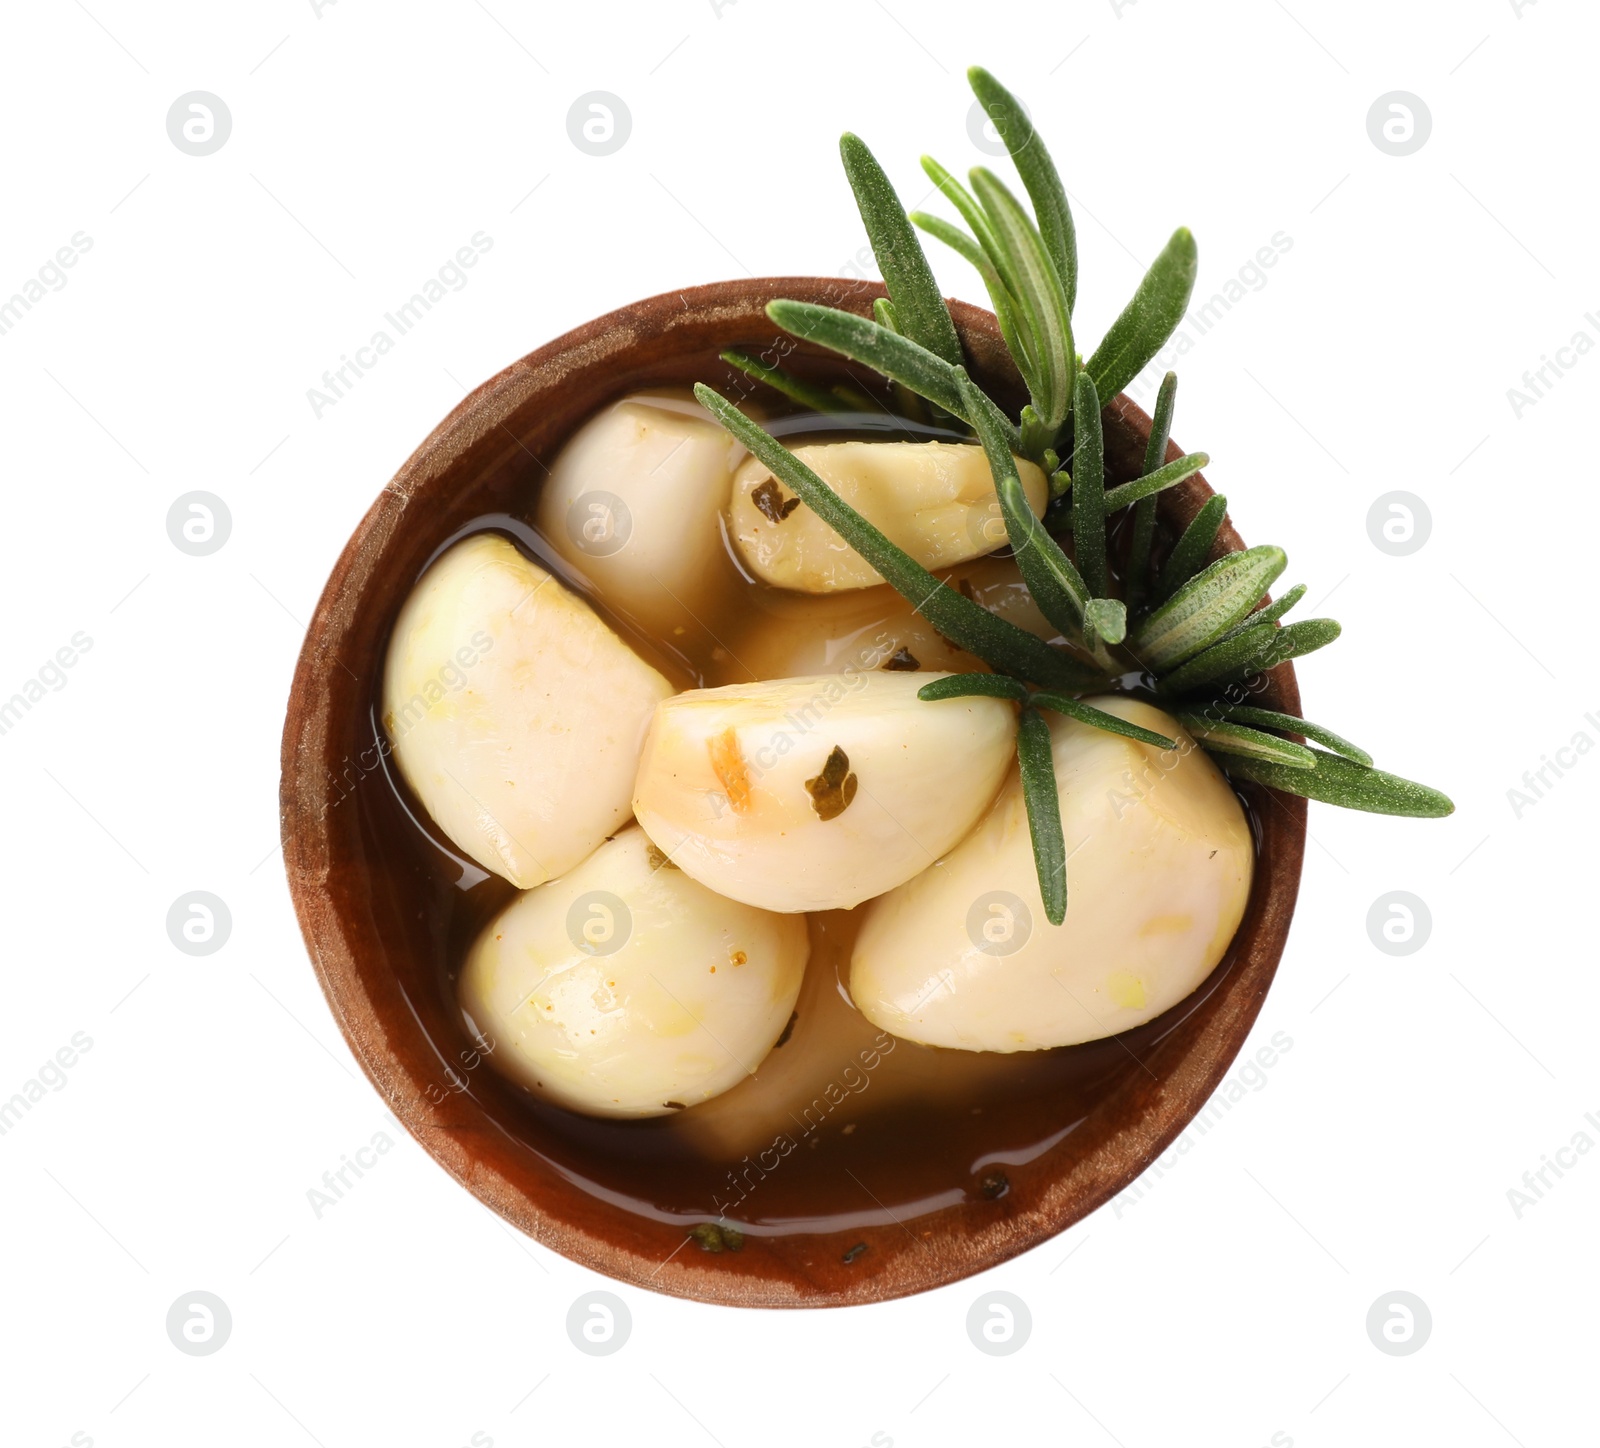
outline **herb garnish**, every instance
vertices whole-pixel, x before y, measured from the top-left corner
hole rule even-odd
[[[865,142],[846,133],[841,158],[888,291],[869,317],[783,298],[766,308],[780,328],[876,370],[928,418],[965,423],[985,449],[1014,557],[1035,604],[1066,641],[1066,649],[1045,643],[949,587],[885,537],[791,452],[704,383],[696,396],[795,497],[825,521],[949,640],[996,671],[934,680],[919,693],[927,701],[988,694],[1019,704],[1018,758],[1045,915],[1059,925],[1066,910],[1065,853],[1045,708],[1166,750],[1175,742],[1079,702],[1078,695],[1109,690],[1124,673],[1142,671],[1179,722],[1231,775],[1286,792],[1371,812],[1418,817],[1447,816],[1454,805],[1437,790],[1372,768],[1370,756],[1322,726],[1244,702],[1267,670],[1333,642],[1341,630],[1332,619],[1279,623],[1306,591],[1301,584],[1269,604],[1267,591],[1287,566],[1283,550],[1265,545],[1208,561],[1226,512],[1226,498],[1209,498],[1155,570],[1156,495],[1209,465],[1204,452],[1167,460],[1177,378],[1168,372],[1159,391],[1141,477],[1109,489],[1105,487],[1101,410],[1160,352],[1186,311],[1197,271],[1197,245],[1187,229],[1176,230],[1086,364],[1076,349],[1072,318],[1079,280],[1071,208],[1052,159],[1021,105],[992,75],[974,66],[968,80],[1006,145],[1031,204],[1031,214],[996,175],[981,166],[969,172],[970,191],[929,156],[922,166],[968,228],[925,213],[907,213]],[[1014,422],[969,377],[955,328],[913,227],[949,245],[977,268],[1030,399]],[[723,358],[813,411],[841,411],[853,388],[823,389],[738,351]],[[809,789],[820,816],[831,819],[849,803],[848,763],[837,748]],[[1014,460],[1018,454],[1045,468],[1052,501],[1041,521],[1026,502]],[[1121,579],[1112,577],[1107,522],[1132,508]]]

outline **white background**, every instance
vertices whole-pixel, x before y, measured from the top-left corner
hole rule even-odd
[[[1518,1217],[1506,1193],[1600,1114],[1595,949],[1587,923],[1600,754],[1588,754],[1518,819],[1506,792],[1580,730],[1600,742],[1589,598],[1596,505],[1584,434],[1600,361],[1590,353],[1517,418],[1506,391],[1581,328],[1596,339],[1593,65],[1600,17],[1574,1],[1261,0],[933,4],[676,0],[644,5],[273,0],[241,5],[62,1],[8,8],[0,112],[8,139],[0,296],[22,287],[79,230],[94,244],[0,342],[7,508],[0,697],[9,697],[80,629],[93,646],[0,741],[6,809],[8,1006],[0,1015],[0,1099],[82,1030],[94,1045],[0,1142],[0,1435],[7,1444],[467,1445],[588,1441],[845,1447],[1056,1440],[1080,1444],[1562,1444],[1591,1439],[1599,1152],[1584,1156]],[[567,1307],[603,1281],[507,1231],[390,1124],[332,1025],[298,937],[276,849],[277,740],[302,628],[341,545],[382,484],[468,386],[592,315],[660,290],[737,275],[846,272],[864,242],[834,150],[846,126],[870,141],[908,202],[928,204],[917,155],[974,165],[963,67],[983,61],[1029,101],[1076,201],[1082,263],[1078,334],[1086,352],[1175,224],[1195,229],[1207,296],[1281,231],[1293,246],[1182,362],[1177,438],[1206,451],[1246,539],[1285,544],[1309,608],[1343,620],[1345,639],[1301,668],[1307,711],[1459,801],[1448,821],[1391,821],[1314,806],[1300,911],[1256,1036],[1294,1042],[1257,1089],[1147,1191],[991,1274],[909,1301],[827,1314],[736,1313],[625,1289],[633,1336],[615,1356],[586,1358],[566,1338]],[[494,246],[448,299],[319,420],[305,392],[480,229]],[[978,1353],[964,1319],[985,1289],[1014,1291],[1032,1309],[1032,1340],[1012,1357]],[[168,1305],[197,1288],[225,1299],[235,1325],[217,1355],[183,1356],[165,1335]],[[228,902],[233,935],[215,956],[181,955],[166,937],[168,905],[197,888]],[[221,552],[190,558],[167,539],[168,506],[195,488],[226,499],[234,530]],[[1429,1304],[1433,1335],[1414,1356],[1383,1355],[1366,1336],[1368,1305],[1399,1288]],[[186,156],[167,137],[168,106],[196,88],[226,100],[233,134],[215,155]],[[568,106],[593,89],[624,99],[633,133],[616,155],[587,157],[568,140]],[[1433,534],[1417,553],[1391,558],[1368,539],[1368,507],[1395,488],[1426,500]],[[1397,159],[1368,139],[1368,107],[1393,89],[1422,97],[1434,124],[1421,150]],[[1373,947],[1366,912],[1392,889],[1427,901],[1432,938],[1404,959]],[[306,1192],[380,1130],[398,1145],[319,1221]],[[981,301],[975,277],[938,255],[947,290]]]

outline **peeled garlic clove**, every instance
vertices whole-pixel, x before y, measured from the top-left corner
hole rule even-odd
[[[643,752],[634,798],[635,815],[648,834],[689,875],[722,894],[766,909],[791,912],[847,908],[910,879],[956,843],[992,802],[1015,752],[1015,713],[1011,703],[991,698],[963,698],[927,704],[916,691],[940,674],[850,673],[683,692],[658,705]]]
[[[1052,927],[1043,913],[1020,783],[1014,770],[986,818],[935,866],[867,907],[852,959],[850,990],[856,1005],[871,1022],[900,1037],[931,1045],[1000,1052],[1051,1048],[1097,1039],[1141,1025],[1190,994],[1222,959],[1245,911],[1254,865],[1252,836],[1241,805],[1214,764],[1167,713],[1124,695],[1084,701],[1179,741],[1180,751],[1163,751],[1052,714],[1048,716],[1068,863],[1068,905],[1064,925]]]
[[[667,679],[640,659],[587,605],[498,535],[480,534],[456,544],[430,567],[401,608],[388,649],[383,686],[383,722],[402,774],[440,830],[478,864],[526,889],[578,864],[626,820],[640,750],[655,704],[672,692]]]
[[[1047,641],[1057,641],[1062,634],[1041,612],[1028,589],[1013,556],[978,558],[952,571],[950,582],[973,601],[1005,620]]]
[[[704,622],[720,611],[738,579],[723,543],[721,525],[735,467],[748,454],[685,390],[669,389],[626,397],[590,419],[562,448],[540,492],[537,525],[550,544],[590,582],[603,602],[641,625],[652,637],[695,654],[707,636]]]
[[[931,570],[946,567],[995,551],[1008,539],[984,449],[974,444],[851,441],[798,446],[792,451],[845,501],[907,553]],[[869,587],[883,582],[881,576],[812,511],[799,501],[757,460],[749,457],[736,471],[729,508],[730,533],[745,563],[756,577],[776,586],[813,593]],[[1044,474],[1036,464],[1019,459],[1018,466],[1030,506],[1041,515],[1049,494]]]
[[[880,587],[819,595],[772,589],[751,591],[744,610],[727,636],[728,659],[713,671],[710,682],[764,680],[870,670],[956,672],[987,671],[987,664],[949,643],[891,587]]]
[[[459,1000],[475,1028],[493,1044],[488,1057],[501,1072],[565,1108],[601,1117],[644,1117],[671,1113],[718,1095],[751,1075],[784,1030],[799,992],[809,951],[806,923],[802,918],[765,912],[718,896],[673,867],[638,829],[630,826],[569,873],[518,897],[481,932],[462,969]]]

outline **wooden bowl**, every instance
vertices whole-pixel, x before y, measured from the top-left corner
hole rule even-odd
[[[1260,845],[1253,890],[1231,953],[1198,994],[1139,1035],[1140,1063],[1062,1141],[1033,1160],[1008,1169],[1009,1188],[994,1201],[979,1192],[913,1220],[795,1236],[746,1236],[740,1251],[705,1252],[679,1222],[643,1217],[587,1190],[548,1131],[487,1068],[473,1071],[464,1030],[439,982],[446,939],[418,896],[415,834],[376,828],[359,792],[383,787],[374,702],[390,626],[413,583],[441,544],[472,520],[497,511],[528,514],[545,466],[568,436],[603,404],[642,385],[727,378],[715,354],[726,346],[787,351],[786,366],[837,376],[839,360],[779,333],[763,312],[768,300],[784,296],[868,313],[881,285],[802,277],[725,282],[654,297],[599,318],[526,356],[477,388],[437,426],[384,489],[338,558],[307,632],[288,703],[281,758],[282,837],[289,885],[312,962],[344,1037],[392,1112],[446,1170],[509,1223],[572,1260],[635,1286],[706,1301],[760,1307],[848,1305],[928,1290],[996,1265],[1064,1230],[1128,1186],[1182,1131],[1216,1088],[1254,1023],[1284,946],[1301,876],[1306,803],[1260,790],[1248,793]],[[950,305],[975,377],[1016,412],[1021,388],[990,313],[955,301]],[[1105,407],[1107,485],[1140,473],[1150,419],[1124,395]],[[1159,496],[1163,530],[1183,527],[1212,492],[1199,475]],[[1298,714],[1299,698],[1291,666],[1278,667],[1266,701]],[[1218,554],[1245,546],[1226,521],[1216,543]]]

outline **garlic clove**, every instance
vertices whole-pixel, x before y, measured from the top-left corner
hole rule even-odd
[[[851,996],[868,1020],[898,1036],[930,1045],[999,1052],[1053,1048],[1110,1036],[1146,1022],[1193,992],[1224,956],[1245,911],[1254,867],[1253,839],[1242,806],[1219,771],[1169,714],[1125,695],[1084,701],[1179,741],[1179,751],[1164,751],[1048,714],[1066,849],[1069,896],[1065,923],[1053,928],[1043,914],[1020,783],[1014,769],[986,818],[932,868],[867,906],[852,957]]]
[[[809,952],[806,921],[799,917],[769,913],[716,895],[671,865],[637,827],[627,827],[563,877],[521,894],[483,930],[466,958],[460,980],[460,1002],[471,1024],[491,1045],[488,1057],[503,1074],[565,1108],[595,1116],[633,1118],[668,1114],[718,1095],[751,1076],[782,1033],[798,996]]]
[[[974,444],[851,441],[797,446],[793,452],[859,513],[925,567],[938,570],[987,554],[1005,545],[1007,537],[991,472],[982,448]],[[729,512],[729,533],[746,567],[759,579],[776,586],[815,594],[870,587],[884,581],[876,571],[754,458],[746,458],[734,475]],[[1018,459],[1026,498],[1041,515],[1049,494],[1044,474],[1036,464]]]
[[[527,889],[577,864],[626,821],[639,754],[654,706],[672,691],[667,679],[644,662],[580,599],[500,536],[480,533],[453,546],[428,569],[400,610],[389,647],[383,682],[383,721],[399,769],[429,815],[452,842],[483,867]]]
[[[536,523],[552,547],[590,584],[601,601],[661,643],[700,661],[715,647],[704,621],[723,613],[739,580],[721,533],[734,470],[748,454],[684,389],[664,389],[630,396],[604,409],[583,425],[563,447],[540,491]]]
[[[707,678],[711,684],[872,671],[987,672],[987,664],[949,643],[891,587],[882,586],[818,595],[775,589],[752,590],[747,608],[728,637],[728,659]]]
[[[771,910],[791,912],[847,908],[910,879],[955,844],[991,804],[1015,753],[1015,710],[1008,701],[968,697],[927,704],[916,691],[939,674],[854,671],[840,674],[689,691],[659,704],[644,747],[634,797],[634,812],[647,833],[685,872],[723,895]]]

